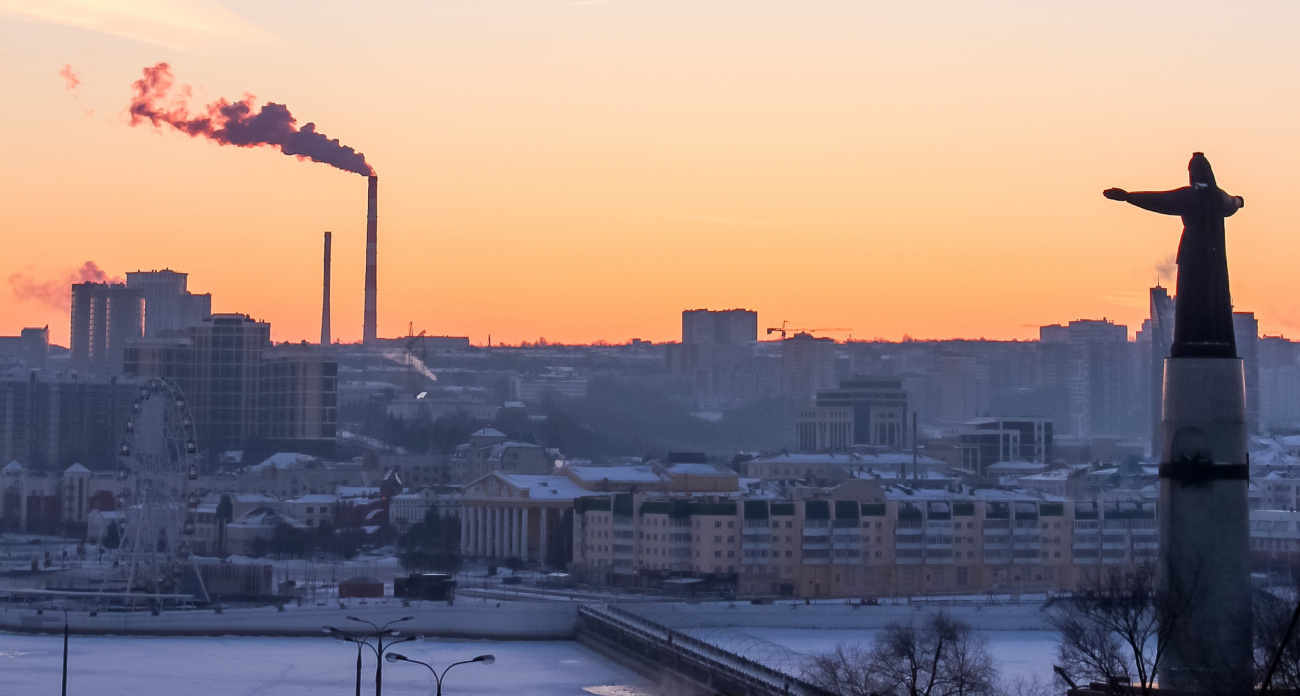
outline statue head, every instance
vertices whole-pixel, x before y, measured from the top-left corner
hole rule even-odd
[[[1209,187],[1215,187],[1216,183],[1211,166],[1204,154],[1200,152],[1194,152],[1189,164],[1189,179],[1192,186],[1196,188]]]

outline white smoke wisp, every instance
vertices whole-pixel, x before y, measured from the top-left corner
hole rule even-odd
[[[1158,281],[1167,282],[1172,282],[1176,279],[1177,265],[1177,254],[1171,254],[1155,265]]]
[[[390,350],[383,353],[384,357],[404,366],[411,367],[427,378],[433,381],[437,381],[436,375],[429,369],[425,363],[412,353],[398,350]]]

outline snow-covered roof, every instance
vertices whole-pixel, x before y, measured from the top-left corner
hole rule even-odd
[[[16,461],[12,461],[6,465],[2,468],[0,468],[0,472],[18,472],[23,470],[23,467]]]
[[[240,493],[232,496],[232,501],[242,503],[279,503],[279,498],[270,495],[250,493]]]
[[[735,476],[737,473],[726,467],[709,464],[699,463],[675,463],[664,468],[672,476],[684,475],[728,477]]]
[[[264,507],[258,507],[246,513],[236,520],[227,524],[228,528],[250,529],[267,528],[273,528],[282,523],[301,529],[305,529],[309,526],[302,522]]]
[[[260,463],[248,468],[252,472],[260,472],[272,469],[284,470],[303,467],[318,460],[315,456],[300,453],[281,452],[272,455]]]
[[[377,497],[380,492],[378,487],[339,486],[338,486],[335,490],[337,498]]]
[[[495,474],[514,487],[528,491],[528,497],[532,499],[563,500],[571,500],[575,498],[592,495],[592,492],[582,488],[566,477],[546,475],[504,474]]]
[[[79,463],[75,463],[66,469],[64,473],[90,473],[88,469]]]
[[[285,502],[292,503],[319,504],[325,504],[336,503],[338,499],[337,495],[325,494],[307,494]]]
[[[506,437],[505,433],[493,428],[488,427],[479,430],[471,434],[471,437]]]
[[[607,480],[613,483],[631,483],[660,482],[664,480],[663,476],[650,466],[619,466],[609,467],[581,465],[583,466],[568,466],[564,469],[572,477],[582,481],[593,482],[598,482]]]

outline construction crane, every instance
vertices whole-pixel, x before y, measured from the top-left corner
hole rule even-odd
[[[787,333],[791,332],[811,334],[815,332],[851,332],[853,328],[808,328],[788,327],[788,321],[783,321],[781,327],[772,327],[766,329],[766,334],[770,335],[774,333],[779,333],[782,340],[787,339]]]
[[[423,339],[427,331],[423,330],[418,334],[413,336],[409,336],[406,343],[407,365],[411,364],[416,359],[423,363],[426,358],[426,353]],[[417,344],[420,346],[419,355],[416,354],[416,348]]]

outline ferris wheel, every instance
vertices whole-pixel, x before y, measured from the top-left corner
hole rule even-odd
[[[170,378],[155,378],[145,381],[133,403],[125,426],[118,459],[118,474],[126,483],[125,527],[115,562],[117,573],[127,592],[177,593],[186,561],[191,561],[191,542],[195,529],[195,515],[199,500],[195,489],[198,475],[198,451],[193,419],[182,391]],[[208,600],[201,576],[194,568],[200,588]]]

